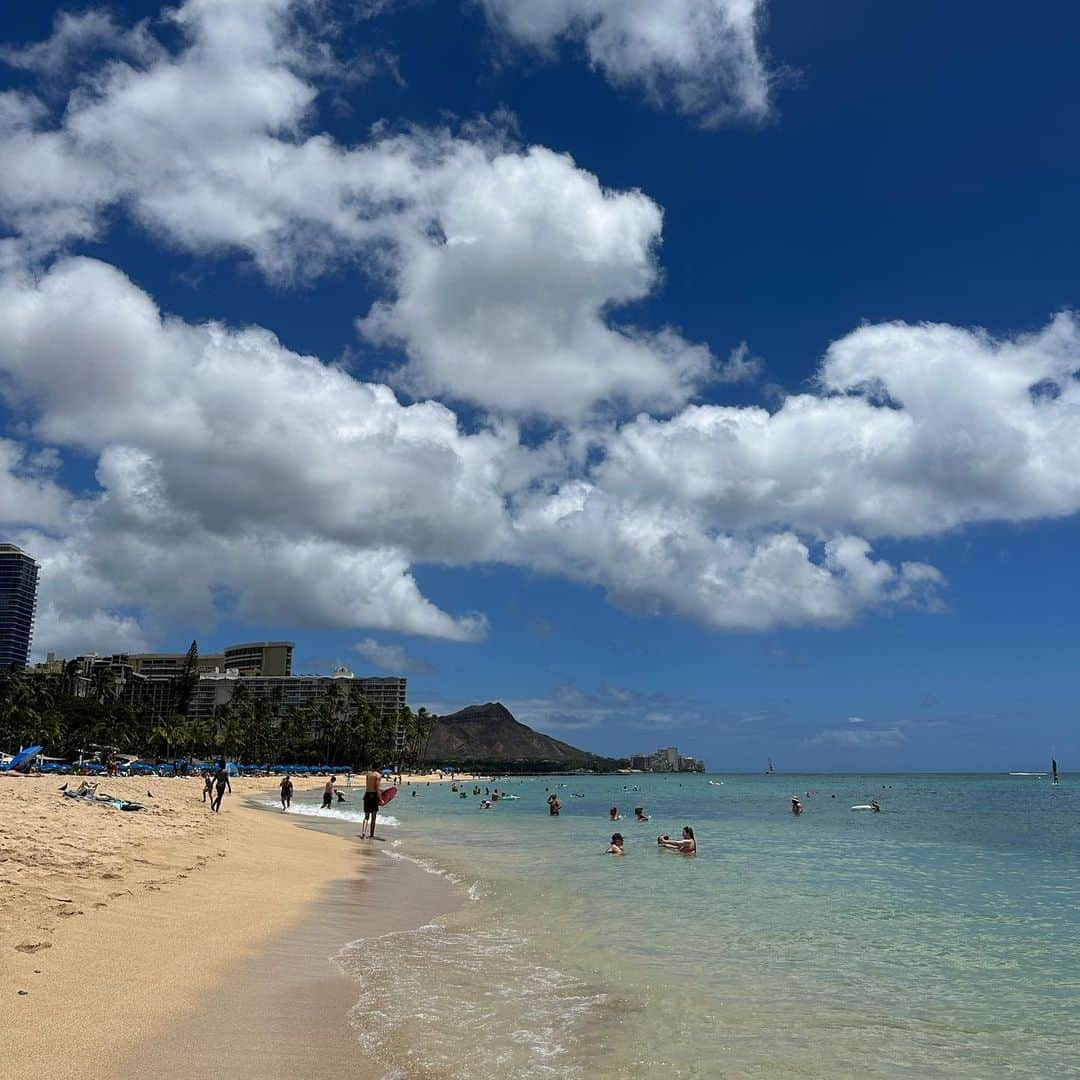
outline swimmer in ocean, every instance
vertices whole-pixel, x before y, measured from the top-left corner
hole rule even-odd
[[[685,826],[682,831],[682,838],[674,841],[665,835],[658,837],[657,841],[659,846],[689,855],[696,854],[696,841],[693,830],[690,826]]]

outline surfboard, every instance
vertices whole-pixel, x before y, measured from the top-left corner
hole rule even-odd
[[[870,811],[874,808],[868,804],[860,804],[858,805],[853,805],[850,809],[854,811]]]
[[[380,805],[384,806],[390,802],[394,798],[397,793],[397,787],[392,786],[385,789],[380,792]]]

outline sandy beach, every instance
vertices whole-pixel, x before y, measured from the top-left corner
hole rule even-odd
[[[308,827],[250,804],[250,797],[276,793],[277,778],[236,779],[219,815],[208,812],[198,780],[120,778],[99,782],[99,791],[145,803],[146,811],[130,813],[62,798],[56,777],[0,779],[0,1026],[16,1033],[16,1053],[5,1060],[5,1076],[28,1077],[78,1061],[82,1075],[128,1077],[152,1060],[155,1073],[180,1080],[227,1059],[231,1075],[266,1075],[267,1052],[286,1057],[298,1047],[321,1046],[327,1076],[349,1061],[355,1075],[369,1074],[345,1020],[359,996],[357,985],[334,968],[328,957],[348,941],[418,924],[453,902],[439,880],[352,840],[356,825]],[[323,1065],[307,1060],[301,1074],[323,1076]],[[300,790],[322,786],[313,780]]]

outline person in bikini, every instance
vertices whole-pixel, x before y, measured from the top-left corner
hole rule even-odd
[[[369,835],[374,840],[376,819],[381,804],[380,795],[381,774],[374,766],[365,773],[365,792],[363,798],[363,809],[364,817],[361,830],[360,837],[364,838]]]

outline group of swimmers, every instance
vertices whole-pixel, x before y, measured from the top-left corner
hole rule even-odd
[[[800,816],[804,811],[804,807],[798,795],[791,795],[791,807],[792,813],[796,816]],[[877,799],[871,799],[868,805],[870,810],[874,813],[881,813],[881,807]],[[833,794],[831,798],[835,799],[837,795]],[[862,809],[865,807],[856,807],[853,809]],[[808,796],[811,793],[807,792]]]
[[[658,848],[676,851],[685,855],[696,855],[696,841],[692,827],[684,825],[680,839],[671,839],[666,833],[657,837]],[[621,833],[616,832],[612,835],[610,844],[605,853],[617,856],[624,856],[625,841]]]

